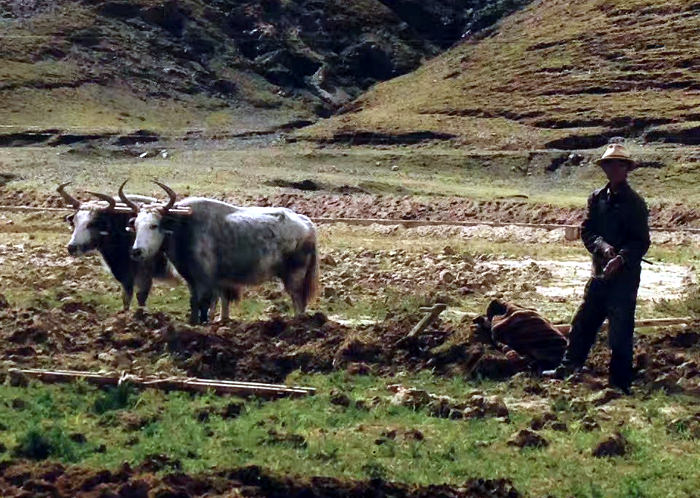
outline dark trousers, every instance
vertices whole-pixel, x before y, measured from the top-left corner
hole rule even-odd
[[[633,376],[633,338],[637,292],[639,284],[639,272],[626,272],[610,280],[591,278],[586,285],[583,302],[579,307],[573,319],[568,345],[562,363],[571,367],[580,367],[584,365],[603,321],[607,318],[609,323],[609,345],[612,353],[609,368],[610,384],[627,388],[631,383]]]

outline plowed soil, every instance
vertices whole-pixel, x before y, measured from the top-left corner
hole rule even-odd
[[[155,496],[162,497],[230,496],[290,498],[295,497],[413,497],[417,498],[440,497],[504,497],[513,498],[521,496],[508,480],[502,479],[494,480],[472,479],[459,486],[436,485],[420,486],[389,482],[378,479],[368,481],[346,480],[324,477],[305,478],[290,476],[278,476],[256,466],[245,467],[208,474],[190,476],[182,473],[171,473],[158,477],[153,473],[166,468],[178,467],[176,463],[155,454],[138,467],[132,469],[127,463],[116,471],[94,470],[76,467],[66,467],[60,464],[37,464],[21,461],[3,462],[0,466],[0,495],[7,497],[43,496],[60,497],[137,497]]]
[[[57,309],[6,309],[0,312],[0,357],[10,364],[25,367],[43,367],[94,370],[101,368],[138,371],[144,373],[168,373],[211,378],[282,383],[288,374],[298,369],[304,372],[326,372],[345,369],[349,371],[390,375],[403,371],[431,370],[439,374],[457,375],[469,367],[476,355],[483,354],[474,372],[484,377],[499,379],[506,378],[518,372],[520,367],[507,361],[500,351],[472,340],[468,323],[453,327],[438,320],[419,336],[408,340],[403,339],[420,318],[420,314],[397,316],[376,324],[349,327],[330,320],[321,313],[295,318],[274,317],[266,320],[192,327],[174,320],[164,313],[137,312],[133,314],[121,314],[104,319],[83,303],[69,301]],[[696,326],[651,337],[640,334],[637,340],[638,384],[678,392],[700,393],[700,331]],[[590,376],[604,380],[607,375],[609,352],[602,333],[590,361]]]
[[[428,200],[407,196],[395,196],[368,194],[346,195],[316,193],[312,195],[289,192],[285,192],[273,195],[253,196],[217,196],[228,202],[241,205],[280,206],[288,207],[311,217],[384,218],[411,220],[467,221],[474,220],[529,223],[560,224],[575,224],[581,221],[585,213],[583,208],[566,208],[515,200],[499,200],[485,201],[453,197],[432,198]],[[678,203],[664,203],[650,207],[650,222],[652,226],[665,227],[700,227],[700,210]],[[0,193],[0,205],[19,205],[41,207],[64,207],[63,202],[57,194],[46,194],[29,191],[2,189]]]

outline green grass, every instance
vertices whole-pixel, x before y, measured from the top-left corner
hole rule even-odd
[[[0,433],[0,441],[9,449],[0,458],[7,459],[15,452],[98,468],[114,468],[125,461],[136,465],[152,454],[162,454],[181,462],[183,471],[190,472],[252,464],[295,474],[370,478],[377,477],[424,484],[442,481],[458,484],[470,477],[510,477],[520,491],[536,496],[551,492],[556,496],[634,496],[634,489],[643,491],[645,496],[690,496],[696,489],[700,458],[697,444],[680,431],[666,430],[670,415],[664,415],[662,408],[672,406],[682,413],[692,410],[693,400],[658,393],[649,398],[635,397],[620,403],[611,420],[602,422],[604,431],[582,432],[575,412],[561,411],[558,416],[569,424],[569,433],[542,430],[551,446],[538,450],[518,450],[505,445],[509,436],[527,425],[534,413],[532,409],[512,409],[509,423],[490,419],[458,421],[430,417],[426,411],[390,405],[386,386],[394,381],[463,399],[474,389],[511,396],[524,396],[515,385],[508,388],[496,383],[437,378],[426,374],[402,378],[348,377],[343,373],[327,375],[293,375],[287,380],[317,387],[320,393],[310,398],[269,402],[247,400],[239,417],[227,419],[220,416],[226,405],[236,401],[230,398],[155,391],[129,392],[126,401],[112,391],[104,392],[81,383],[69,385],[31,385],[26,388],[0,387],[0,418],[7,428]],[[623,420],[627,405],[648,418],[643,425],[628,420],[623,429],[632,449],[625,457],[598,460],[589,455],[592,447]],[[330,404],[329,391],[339,389],[354,400],[348,408]],[[424,435],[423,441],[407,440],[401,436],[403,430],[417,429]],[[383,400],[373,409],[356,406],[357,400],[367,400],[378,395]],[[399,435],[394,441],[380,436],[386,429],[398,429]],[[125,424],[128,419],[142,420],[140,428]],[[117,401],[104,410],[103,400],[117,397]]]

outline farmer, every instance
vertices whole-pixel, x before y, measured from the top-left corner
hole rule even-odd
[[[622,144],[610,144],[597,162],[602,168],[609,181],[606,186],[593,192],[588,201],[586,217],[582,224],[581,237],[586,248],[592,255],[592,276],[586,284],[583,302],[579,307],[573,319],[567,349],[561,364],[554,370],[544,372],[545,376],[563,378],[581,369],[586,361],[599,329],[607,317],[609,324],[609,343],[612,353],[609,368],[609,383],[628,394],[633,376],[633,334],[637,293],[640,280],[641,262],[650,245],[648,222],[648,211],[644,200],[627,184],[627,175],[637,166],[626,149]]]
[[[533,310],[496,299],[488,305],[486,315],[478,317],[474,320],[478,337],[486,342],[490,342],[503,351],[507,358],[517,370],[529,367],[539,371],[549,368],[553,368],[561,362],[567,343],[566,337],[546,319]]]

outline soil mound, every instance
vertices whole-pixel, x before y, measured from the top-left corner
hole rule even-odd
[[[68,467],[54,463],[33,464],[23,461],[13,461],[0,463],[0,493],[4,496],[45,496],[64,497],[87,496],[172,496],[185,497],[230,495],[252,497],[389,497],[404,498],[451,497],[504,497],[513,498],[521,496],[509,480],[503,479],[492,480],[470,479],[459,486],[441,485],[420,486],[374,479],[366,481],[320,477],[281,476],[256,466],[251,466],[205,474],[191,475],[180,473],[168,473],[161,477],[153,474],[163,468],[152,464],[164,460],[156,455],[134,469],[126,463],[115,471],[93,470],[77,467]]]

